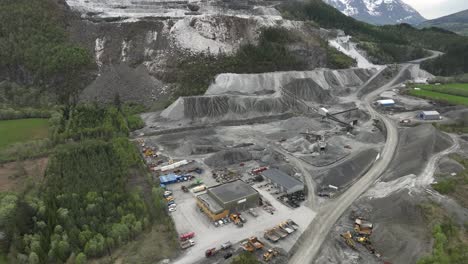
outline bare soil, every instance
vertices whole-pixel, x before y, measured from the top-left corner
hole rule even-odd
[[[9,162],[10,163],[0,164],[0,192],[11,191],[22,191],[27,185],[29,180],[36,182],[41,182],[44,178],[46,167],[47,169],[48,158],[38,158],[40,159],[35,159],[23,161]]]

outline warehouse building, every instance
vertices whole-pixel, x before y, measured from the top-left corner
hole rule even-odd
[[[440,113],[436,111],[423,111],[418,114],[418,117],[423,120],[440,120],[441,118]]]
[[[259,193],[253,188],[251,186],[240,180],[230,182],[208,188],[206,193],[201,195],[197,196],[197,205],[213,220],[218,220],[225,217],[230,213],[243,211],[258,206],[260,197]]]
[[[279,188],[282,192],[289,194],[304,190],[304,184],[300,181],[293,177],[277,169],[269,169],[265,171],[260,174],[269,182],[272,183],[275,187]]]

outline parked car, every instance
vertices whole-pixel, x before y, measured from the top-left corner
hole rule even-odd
[[[215,227],[219,227],[219,223],[216,221],[213,222],[213,223]]]
[[[221,227],[224,223],[222,220],[219,220],[218,222]]]
[[[177,204],[174,203],[174,204],[169,205],[168,208],[173,208],[177,207]]]
[[[228,224],[228,222],[227,218],[223,218],[225,219],[222,219],[224,223],[224,224]]]
[[[168,202],[167,205],[169,206],[176,203],[174,202],[176,201],[172,200]]]
[[[228,252],[230,253],[228,253],[224,255],[224,259],[230,259],[228,258],[232,257],[232,253]]]
[[[170,209],[169,207],[169,212],[175,212],[176,210],[176,208],[175,207],[171,207]]]

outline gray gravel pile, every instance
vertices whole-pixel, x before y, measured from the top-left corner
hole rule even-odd
[[[398,145],[396,154],[387,171],[382,178],[385,181],[391,181],[403,176],[411,174],[418,175],[422,170],[424,166],[423,165],[429,160],[432,155],[441,151],[451,146],[451,141],[449,137],[435,128],[430,124],[424,124],[414,127],[408,128],[402,131]]]
[[[221,167],[252,160],[252,155],[249,151],[245,150],[235,149],[237,150],[224,150],[213,154],[204,160],[204,161],[208,166],[215,167]]]
[[[373,163],[378,153],[378,151],[374,149],[367,149],[353,156],[347,160],[340,164],[332,168],[322,175],[321,180],[321,186],[324,187],[329,185],[333,185],[341,188],[346,186],[356,180],[366,172]]]

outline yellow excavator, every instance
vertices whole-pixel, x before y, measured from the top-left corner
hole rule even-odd
[[[356,249],[355,244],[352,238],[352,235],[350,231],[346,231],[348,232],[341,234],[341,237],[343,237],[347,245],[353,249]]]
[[[271,259],[279,254],[277,250],[273,249],[269,249],[268,251],[263,254],[263,260],[267,262],[269,262]]]

